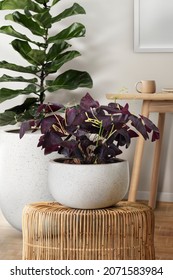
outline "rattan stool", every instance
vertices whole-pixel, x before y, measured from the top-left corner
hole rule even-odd
[[[154,250],[154,215],[152,209],[148,206],[139,203],[121,202],[110,208],[91,210],[84,210],[68,208],[57,203],[53,202],[43,202],[41,203],[35,203],[25,206],[23,213],[23,259],[27,260],[113,260],[154,259],[155,255]]]

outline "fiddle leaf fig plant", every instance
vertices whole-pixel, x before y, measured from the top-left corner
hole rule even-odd
[[[42,104],[37,111],[37,119],[33,119],[22,123],[20,131],[21,139],[28,129],[36,130],[40,127],[42,135],[39,140],[38,147],[42,147],[46,155],[48,153],[57,152],[67,158],[69,163],[92,164],[96,164],[109,163],[117,161],[117,156],[121,154],[123,147],[127,148],[130,146],[132,138],[142,135],[145,140],[149,139],[149,134],[152,133],[151,141],[159,140],[159,133],[158,129],[151,120],[141,115],[137,116],[129,112],[129,105],[122,106],[117,103],[110,103],[107,105],[100,105],[98,101],[94,100],[88,92],[81,100],[79,105],[70,108],[66,108],[62,105],[58,104]],[[60,115],[59,111],[64,111]]]
[[[58,10],[58,4],[61,0],[5,0],[0,2],[0,10],[13,10],[4,17],[11,24],[0,27],[0,33],[10,36],[15,38],[11,42],[12,49],[25,60],[25,64],[20,65],[4,60],[0,62],[0,68],[6,69],[15,72],[19,72],[23,75],[9,75],[5,74],[0,77],[0,82],[11,83],[17,82],[25,85],[17,89],[2,87],[0,89],[0,103],[16,97],[19,95],[26,95],[24,103],[6,110],[0,114],[0,125],[14,124],[32,118],[37,110],[38,106],[44,102],[47,93],[57,93],[59,89],[72,90],[82,87],[92,88],[92,80],[89,74],[85,71],[81,71],[72,69],[62,72],[61,67],[65,64],[81,55],[77,50],[69,49],[73,46],[68,41],[74,38],[84,37],[86,30],[83,24],[75,22],[60,31],[58,23],[68,17],[81,14],[85,14],[85,10],[79,4],[75,3],[58,14],[54,16],[52,11]],[[17,30],[17,25],[23,28],[23,33]],[[54,35],[53,30],[58,30]],[[31,78],[25,76],[29,74]]]

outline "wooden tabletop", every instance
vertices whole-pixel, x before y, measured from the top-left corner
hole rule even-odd
[[[136,100],[156,100],[161,101],[166,100],[173,101],[173,93],[167,93],[160,92],[156,93],[116,93],[112,94],[110,93],[106,94],[106,98],[109,99],[113,100],[118,99],[123,100],[127,99],[131,100],[135,99]]]

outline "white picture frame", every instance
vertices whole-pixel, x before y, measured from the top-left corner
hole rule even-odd
[[[134,52],[173,52],[173,0],[134,0]]]

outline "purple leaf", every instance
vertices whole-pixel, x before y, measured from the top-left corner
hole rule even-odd
[[[80,106],[83,110],[88,111],[90,111],[90,108],[95,108],[99,107],[99,102],[94,100],[88,92],[81,100],[80,102]]]
[[[52,115],[47,117],[46,116],[43,120],[42,118],[41,125],[41,133],[45,134],[46,133],[49,131],[53,124],[55,124],[57,121],[56,117],[54,116],[56,115]]]
[[[109,106],[103,105],[101,106],[96,109],[97,114],[105,115],[106,112],[110,114],[115,114],[120,112],[120,110],[118,106],[115,105],[118,105],[114,103],[110,103],[110,104],[107,105]],[[116,106],[113,106],[114,105]]]
[[[104,145],[102,145],[98,147],[95,149],[95,153],[98,157],[98,163],[101,163],[112,162],[112,160],[116,158],[116,156],[122,153],[122,152],[116,145],[112,144],[108,146]]]
[[[152,138],[152,142],[158,140],[159,140],[160,136],[160,135],[159,131],[155,131],[157,130],[153,131]]]
[[[115,140],[117,141],[118,146],[126,146],[126,148],[128,148],[131,142],[131,139],[129,134],[127,130],[123,129],[118,130],[115,134],[116,138],[115,136]]]
[[[63,147],[65,147],[72,151],[76,149],[78,145],[78,142],[76,140],[72,139],[73,140],[66,141],[65,139],[61,145]]]
[[[129,128],[128,133],[130,137],[130,138],[134,138],[139,136],[136,132],[130,129]]]
[[[28,130],[32,130],[30,129],[35,126],[35,121],[33,120],[28,120],[30,121],[26,121],[22,122],[21,127],[20,125],[20,130],[19,134],[20,140]]]
[[[121,110],[122,113],[125,114],[129,115],[130,113],[128,109],[129,109],[129,105],[126,103],[125,105]]]
[[[116,128],[121,127],[122,127],[122,125],[126,124],[129,120],[129,115],[125,114],[120,114],[113,116],[113,123],[115,124]]]
[[[141,117],[145,124],[147,131],[149,132],[153,131],[152,140],[153,141],[157,140],[158,138],[159,140],[159,130],[153,122],[149,119],[141,115]]]
[[[111,116],[109,115],[100,115],[102,116],[98,115],[97,114],[97,118],[101,121],[102,121],[102,124],[104,129],[109,128],[112,124]]]
[[[143,136],[145,140],[149,138],[148,135],[147,131],[145,127],[145,125],[143,125],[142,120],[136,116],[135,115],[131,115],[130,117],[129,115],[129,119],[132,121],[132,126],[134,126],[139,133]]]
[[[88,153],[87,149],[89,146],[94,144],[94,142],[89,139],[86,135],[84,135],[80,137],[80,139],[81,147],[85,154],[87,155]]]
[[[53,103],[51,104],[42,104],[38,107],[37,112],[38,113],[44,112],[45,114],[57,111],[65,107],[61,104],[57,104]]]
[[[65,115],[67,126],[68,126],[72,125],[76,117],[77,113],[77,112],[76,108],[67,108],[65,114],[67,115]]]
[[[63,142],[61,146],[62,148],[59,152],[67,157],[73,158],[77,158],[81,160],[83,160],[83,157],[81,151],[78,146],[78,141],[77,141],[73,139],[67,141],[66,140],[64,141]]]
[[[38,145],[38,147],[42,147],[44,149],[44,153],[47,154],[51,153],[55,151],[58,151],[60,147],[60,146],[62,143],[62,138],[53,131],[50,131],[40,137]]]
[[[82,129],[78,128],[80,129],[77,129],[77,131],[75,131],[74,135],[76,136],[74,137],[80,138],[81,136],[85,136],[86,135],[86,131]]]
[[[74,119],[73,125],[77,126],[82,124],[86,122],[84,121],[88,118],[87,117],[85,113],[85,111],[79,110],[78,109],[77,114],[75,120]]]
[[[20,136],[22,138],[26,131],[30,129],[34,132],[36,127],[37,128],[41,127],[42,135],[39,140],[38,146],[43,148],[45,154],[48,154],[57,151],[58,153],[70,158],[77,159],[75,162],[85,163],[89,164],[114,162],[117,156],[122,153],[120,147],[124,147],[128,148],[131,143],[131,139],[138,136],[141,134],[145,140],[149,138],[149,134],[152,134],[152,141],[159,139],[159,130],[149,119],[143,116],[139,117],[130,113],[128,104],[122,106],[117,103],[110,103],[107,105],[100,106],[98,101],[96,101],[87,93],[81,100],[80,105],[70,108],[68,108],[62,112],[63,117],[54,112],[64,107],[58,104],[43,104],[39,107],[38,112],[37,119],[25,122],[21,125]]]

